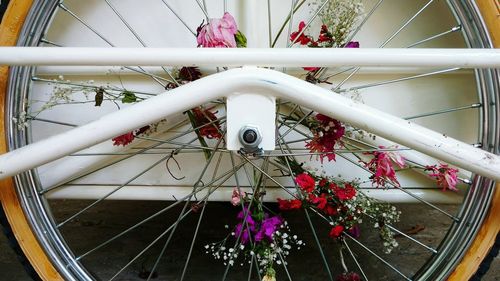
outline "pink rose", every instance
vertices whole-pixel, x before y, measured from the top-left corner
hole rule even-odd
[[[237,47],[235,36],[237,32],[237,26],[235,21],[232,15],[226,12],[221,19],[214,18],[209,20],[208,24],[205,25],[199,28],[197,39],[198,46],[207,47],[223,48],[225,47],[232,48]]]
[[[233,206],[235,206],[239,205],[243,196],[239,191],[238,188],[235,187],[233,190],[232,195],[231,202]]]

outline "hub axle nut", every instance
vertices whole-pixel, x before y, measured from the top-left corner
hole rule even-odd
[[[254,125],[246,125],[240,129],[239,136],[239,140],[246,150],[247,149],[253,150],[258,149],[258,147],[262,140],[262,135],[258,127]]]

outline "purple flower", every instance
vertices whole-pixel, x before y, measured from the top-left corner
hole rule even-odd
[[[360,229],[361,228],[357,225],[355,225],[349,229],[348,232],[351,236],[355,238],[359,238],[361,234]]]
[[[237,47],[235,36],[237,32],[237,26],[235,21],[232,15],[226,12],[221,19],[216,18],[210,19],[206,25],[200,27],[198,32],[197,39],[198,46],[209,47],[222,48],[226,47],[231,48]]]
[[[244,211],[240,211],[236,217],[242,221],[236,225],[235,232],[235,236],[238,237],[242,234],[240,239],[242,244],[246,244],[249,240],[250,236],[249,237],[249,232],[253,234],[255,231],[255,222],[251,216],[251,212],[249,211],[247,206],[244,206]],[[245,223],[244,216],[246,212],[246,221]]]
[[[345,48],[359,48],[360,45],[359,42],[355,41],[352,41],[348,42],[345,46]]]
[[[273,237],[272,237],[274,233],[277,229],[283,222],[282,218],[278,216],[273,216],[275,217],[268,218],[263,220],[259,232],[255,235],[255,239],[256,241],[260,241],[266,238],[270,241],[273,241]]]

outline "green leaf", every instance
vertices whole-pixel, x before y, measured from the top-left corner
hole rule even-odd
[[[235,33],[235,38],[237,45],[238,48],[246,48],[247,46],[247,39],[245,35],[240,31],[238,30],[236,34]]]
[[[103,88],[99,88],[96,90],[95,101],[95,106],[101,106],[102,103],[104,98],[104,90]]]
[[[123,103],[133,103],[137,101],[137,98],[135,94],[129,91],[125,91],[121,94],[123,95],[122,102]]]

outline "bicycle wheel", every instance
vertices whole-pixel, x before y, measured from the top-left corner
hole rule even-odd
[[[386,280],[403,279],[435,280],[447,278],[460,261],[488,213],[494,188],[492,181],[466,173],[460,174],[464,182],[461,193],[443,194],[427,178],[413,172],[397,171],[403,189],[379,190],[371,187],[367,178],[371,176],[357,159],[365,152],[374,152],[381,140],[368,134],[354,137],[345,136],[345,155],[338,149],[336,163],[325,161],[324,165],[304,149],[304,139],[312,136],[300,122],[316,114],[286,101],[278,101],[279,132],[283,135],[282,154],[293,158],[276,162],[269,156],[249,161],[241,156],[229,154],[219,147],[218,134],[224,135],[224,101],[215,101],[209,105],[179,116],[170,116],[147,137],[138,134],[137,140],[123,149],[107,143],[15,177],[16,186],[9,189],[2,188],[4,209],[19,223],[20,211],[24,208],[27,219],[20,228],[14,228],[26,253],[34,253],[30,261],[46,280],[67,279],[81,280],[153,277],[199,280],[204,276],[213,279],[261,279],[267,273],[254,270],[263,265],[252,262],[241,271],[213,261],[202,246],[224,238],[224,224],[232,225],[238,210],[213,201],[229,201],[233,185],[251,192],[258,186],[252,176],[259,177],[267,187],[265,201],[275,201],[293,181],[282,177],[298,176],[289,168],[291,160],[322,170],[365,183],[361,190],[384,201],[411,201],[396,206],[404,211],[402,222],[391,227],[401,245],[386,256],[375,241],[379,232],[363,226],[360,239],[351,239],[353,234],[335,243],[328,236],[329,226],[315,213],[300,215],[284,212],[283,216],[309,247],[290,254],[288,266],[276,268],[279,279],[332,279],[344,271],[357,271],[367,279]],[[3,26],[11,27],[30,10],[22,31],[11,30],[19,45],[88,46],[141,46],[195,47],[197,43],[193,34],[206,15],[222,15],[227,8],[243,28],[252,21],[251,11],[261,18],[259,32],[246,31],[249,46],[273,46],[273,35],[278,38],[276,45],[284,48],[301,20],[308,21],[322,5],[298,1],[296,10],[281,9],[286,1],[257,5],[219,1],[183,3],[179,1],[152,1],[143,3],[139,13],[134,2],[74,1],[13,2]],[[179,75],[198,76],[196,72],[172,73],[172,69],[143,69],[134,66],[123,69],[69,68],[11,68],[6,106],[7,133],[9,150],[94,119],[98,116],[171,87]],[[368,104],[410,119],[451,136],[496,152],[498,136],[497,122],[498,73],[490,70],[463,71],[418,69],[367,70],[351,76],[344,68],[325,73],[339,92],[346,92]],[[445,47],[465,46],[482,48],[491,46],[482,20],[473,2],[451,1],[447,4],[415,1],[400,1],[392,3],[366,3],[358,34],[353,38],[363,46],[386,45],[396,47],[416,46]],[[184,207],[183,198],[198,182],[215,190],[210,196],[193,199],[194,206]],[[43,108],[53,95],[76,92],[79,97],[71,97],[47,110]],[[496,234],[498,224],[490,217],[483,226],[486,232]],[[426,230],[414,234],[403,230],[423,223]],[[455,278],[465,278],[475,270],[468,268],[455,274]],[[305,77],[307,72],[300,69],[287,69],[289,74]],[[437,14],[442,21],[431,27],[427,19]],[[201,70],[204,75],[225,70],[215,67]],[[201,140],[196,125],[210,129]],[[398,99],[401,91],[406,96],[395,104],[384,101]],[[474,247],[472,255],[484,256],[483,250]],[[278,212],[274,203],[264,203],[273,212]],[[286,33],[288,15],[292,20],[292,27]],[[217,118],[217,126],[206,125],[213,118]],[[436,216],[438,223],[425,220],[430,216]],[[96,108],[99,91],[103,104]],[[195,236],[182,245],[182,237]],[[401,9],[400,17],[388,17]],[[184,221],[176,224],[176,215]],[[313,261],[304,262],[305,255]],[[120,231],[106,228],[112,225]],[[416,261],[414,255],[423,256]]]

